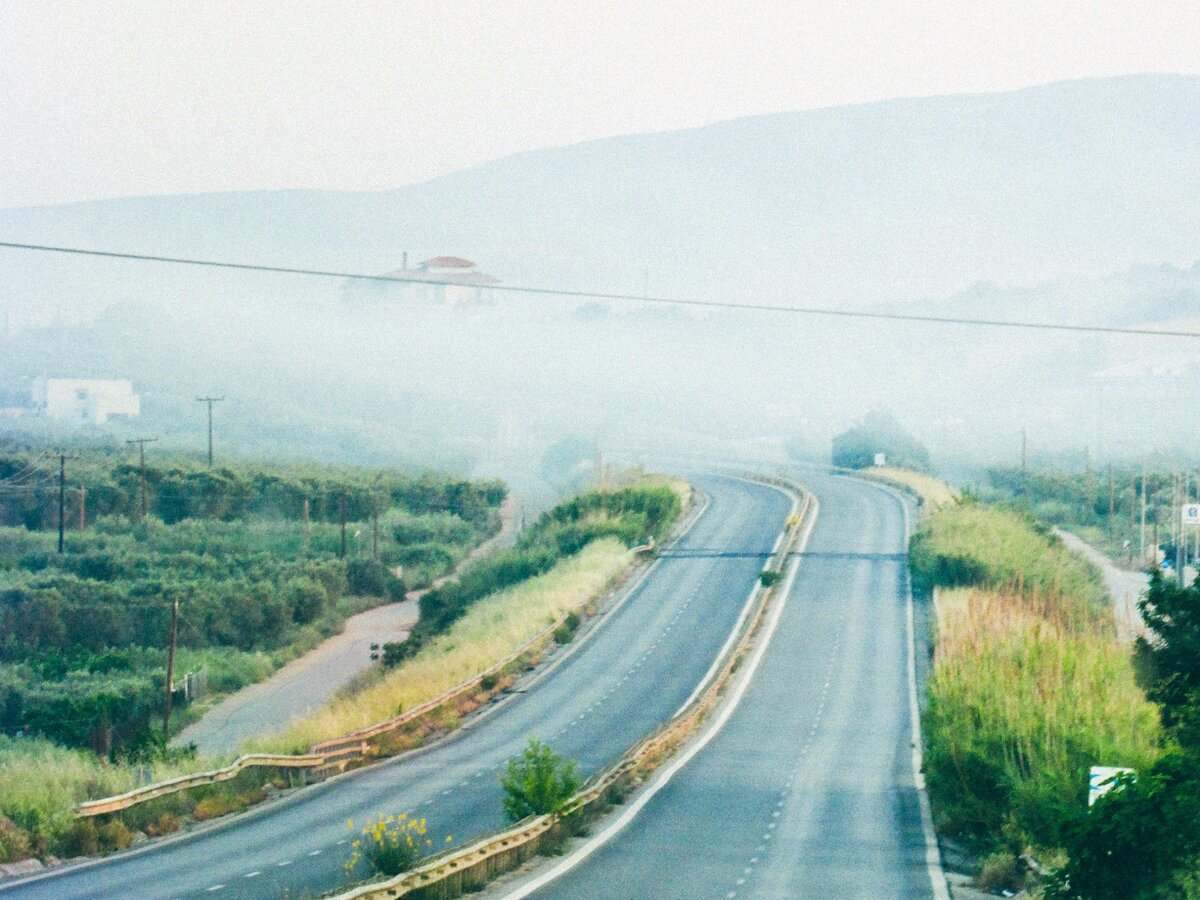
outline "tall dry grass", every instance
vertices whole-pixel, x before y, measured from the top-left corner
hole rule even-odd
[[[43,739],[0,737],[0,813],[28,833],[35,848],[42,847],[54,852],[56,843],[75,822],[73,806],[81,801],[125,792],[138,786],[138,769],[127,764],[106,762],[88,751],[65,748]],[[180,764],[158,763],[149,768],[154,780],[166,779],[205,766],[205,762],[192,760]]]
[[[1062,845],[1064,830],[1083,813],[1090,765],[1148,766],[1156,757],[1160,729],[1157,711],[1137,686],[1130,655],[1114,641],[1110,626],[1095,619],[1095,628],[1081,628],[1077,606],[1050,595],[1005,593],[967,587],[938,592],[938,642],[924,726],[927,739],[926,770],[941,829],[981,846],[1053,851]]]
[[[921,497],[927,509],[935,510],[958,502],[960,494],[940,479],[912,470],[886,466],[862,470],[862,475],[909,489]]]
[[[594,542],[543,574],[478,602],[446,632],[430,640],[412,659],[396,667],[383,679],[350,697],[337,700],[324,710],[298,720],[280,734],[253,740],[246,745],[247,752],[297,753],[306,751],[311,745],[392,717],[438,696],[483,671],[543,631],[569,611],[580,609],[600,594],[631,561],[630,551],[613,538]]]

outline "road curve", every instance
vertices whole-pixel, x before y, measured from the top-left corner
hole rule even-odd
[[[770,645],[743,698],[721,731],[615,836],[570,871],[532,893],[533,897],[566,900],[605,898],[928,898],[933,893],[925,862],[925,841],[913,775],[909,708],[905,514],[900,497],[865,482],[805,471],[802,479],[820,501],[820,514]]]
[[[693,479],[696,487],[710,498],[709,508],[680,543],[680,548],[715,552],[658,560],[650,576],[590,640],[550,675],[497,710],[423,752],[355,772],[297,796],[270,804],[216,829],[111,858],[98,864],[0,888],[2,898],[92,898],[275,897],[333,889],[344,882],[343,864],[349,853],[347,819],[359,822],[374,814],[407,812],[425,816],[434,835],[453,834],[456,844],[503,825],[498,776],[506,760],[518,753],[530,735],[549,741],[556,750],[578,760],[585,777],[615,760],[626,748],[675,713],[704,675],[734,625],[761,568],[760,554],[771,551],[792,501],[775,488],[714,476]]]

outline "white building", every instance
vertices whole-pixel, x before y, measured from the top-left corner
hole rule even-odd
[[[125,380],[111,380],[40,378],[34,381],[31,388],[31,399],[34,406],[42,415],[53,419],[102,425],[112,416],[138,416],[140,412],[140,397],[133,390],[132,382]]]
[[[417,283],[412,285],[413,292],[418,299],[454,306],[483,302],[482,289],[499,283],[498,279],[478,270],[474,262],[455,256],[439,256],[421,262],[416,269],[403,269],[384,274],[383,278],[394,278]],[[418,283],[424,281],[433,282],[427,285]]]

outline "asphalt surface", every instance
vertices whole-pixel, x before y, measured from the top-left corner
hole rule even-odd
[[[343,865],[349,854],[347,819],[359,823],[376,814],[410,813],[428,818],[430,833],[438,840],[450,833],[458,844],[504,825],[498,779],[506,759],[518,754],[531,735],[547,741],[559,752],[577,760],[585,777],[618,758],[628,747],[675,712],[706,673],[733,626],[791,507],[789,498],[774,489],[725,478],[699,476],[692,483],[711,499],[708,509],[679,545],[700,553],[661,559],[629,600],[582,647],[553,672],[497,710],[423,752],[355,772],[286,800],[275,801],[222,827],[108,859],[96,865],[0,889],[0,898],[68,898],[279,897],[333,889],[344,883]]]
[[[741,701],[721,731],[619,833],[571,871],[531,895],[540,898],[860,898],[888,899],[931,897],[917,795],[913,784],[907,660],[905,536],[902,500],[872,484],[805,471],[801,478],[820,500],[820,513],[770,646]]]

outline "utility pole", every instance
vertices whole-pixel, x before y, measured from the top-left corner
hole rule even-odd
[[[1115,483],[1113,465],[1109,462],[1108,467],[1109,495],[1108,524],[1108,528],[1110,540],[1112,539],[1114,532],[1115,502]]]
[[[1095,501],[1093,476],[1089,448],[1085,446],[1084,451],[1085,477],[1085,486],[1088,522],[1094,515],[1094,509]]]
[[[372,500],[372,555],[374,562],[379,563],[379,515],[377,506],[377,502],[374,497]]]
[[[213,450],[213,403],[225,401],[224,397],[215,397],[208,396],[204,397],[196,398],[197,402],[205,402],[207,406],[208,438],[208,465],[211,467],[214,461]]]
[[[1145,466],[1143,463],[1141,481],[1140,535],[1140,564],[1139,568],[1145,567],[1146,563],[1146,522],[1147,500],[1147,487]]]
[[[79,487],[79,495],[80,499],[79,506],[79,530],[82,531],[86,528],[86,485],[82,484]]]
[[[304,543],[304,552],[306,556],[309,554],[311,545],[310,501],[306,498],[303,502]]]
[[[65,464],[68,459],[74,460],[80,457],[59,453],[60,464],[58,508],[58,539],[57,552],[62,555],[65,550],[65,490],[66,479]]]
[[[339,558],[345,559],[347,551],[347,535],[346,531],[347,523],[347,501],[346,494],[343,490],[340,497],[339,509],[340,529],[340,537],[341,535]]]
[[[169,722],[172,708],[173,680],[175,656],[176,650],[179,603],[178,596],[173,599],[171,627],[166,683],[163,729],[164,743],[169,736]]]
[[[140,490],[139,511],[139,520],[143,520],[147,513],[147,500],[145,458],[145,443],[156,442],[158,438],[154,438],[142,438],[127,440],[127,444],[137,444],[139,449]],[[210,466],[211,464],[211,423],[210,425]]]
[[[1027,474],[1027,439],[1026,428],[1023,426],[1021,430],[1021,473],[1024,478]]]
[[[1181,588],[1185,586],[1183,541],[1184,537],[1182,515],[1182,498],[1183,494],[1181,477],[1177,472],[1175,476],[1174,501],[1173,515],[1176,520],[1173,527],[1175,535],[1175,550],[1177,582]]]

